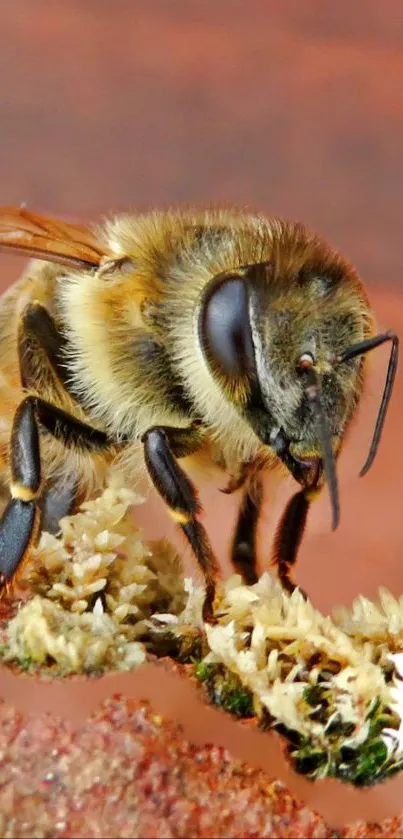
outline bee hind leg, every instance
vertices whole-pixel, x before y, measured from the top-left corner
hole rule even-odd
[[[179,428],[153,427],[143,437],[145,462],[151,479],[157,491],[167,505],[171,516],[180,527],[188,541],[203,573],[205,581],[205,598],[203,608],[203,619],[210,623],[214,621],[214,604],[217,580],[220,576],[219,567],[205,529],[198,519],[201,509],[194,486],[177,462],[177,457],[182,457],[195,451],[200,447],[201,441],[200,432],[192,426],[188,429]]]

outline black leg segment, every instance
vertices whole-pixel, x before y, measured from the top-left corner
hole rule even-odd
[[[11,581],[21,561],[27,553],[30,546],[36,539],[39,528],[39,512],[34,500],[27,502],[12,498],[6,508],[0,523],[0,591]]]
[[[290,500],[287,505],[279,524],[275,538],[272,562],[276,565],[279,579],[284,589],[292,594],[296,586],[291,577],[292,568],[296,562],[298,550],[301,542],[305,527],[310,503],[309,499],[306,497],[305,490],[299,490]]]
[[[41,480],[41,472],[39,438],[38,429],[34,408],[33,400],[25,399],[19,406],[14,417],[11,441],[11,467],[13,486],[18,486],[34,497],[39,488]]]
[[[42,424],[47,431],[66,445],[78,448],[88,453],[105,450],[111,446],[106,434],[81,422],[66,412],[34,396],[28,396],[20,404],[14,417],[11,439],[11,500],[6,508],[0,521],[0,590],[12,582],[15,574],[26,557],[31,546],[37,542],[42,525],[43,514],[49,518],[52,508],[52,497],[43,498],[39,436],[39,428]],[[67,491],[58,512],[65,514],[72,501],[71,492]],[[56,507],[53,501],[53,512]]]
[[[10,489],[12,497],[4,512],[0,522],[0,589],[7,586],[31,545],[37,537],[39,531],[40,513],[36,501],[41,481],[40,451],[38,430],[32,402],[24,400],[18,408],[14,417],[11,440],[11,465],[12,481]]]
[[[105,432],[98,430],[87,424],[80,421],[67,412],[37,397],[29,396],[26,401],[31,400],[34,406],[35,413],[41,425],[54,437],[63,443],[67,448],[75,448],[83,452],[92,453],[110,448],[112,444]]]
[[[258,581],[257,566],[256,541],[258,520],[259,520],[263,493],[261,482],[254,481],[253,490],[247,488],[243,497],[233,541],[231,558],[235,568],[242,576],[243,580],[246,585],[252,585]]]
[[[41,530],[57,535],[60,531],[60,520],[64,517],[72,514],[79,505],[78,488],[75,478],[70,478],[62,482],[51,483],[42,491],[40,500],[41,518]]]
[[[195,492],[192,484],[184,472],[179,466],[170,444],[166,428],[153,428],[145,434],[143,439],[145,460],[148,471],[156,489],[166,502],[175,520],[182,524],[195,517],[200,510]]]
[[[181,528],[192,548],[205,578],[205,599],[203,609],[203,617],[206,622],[213,622],[213,617],[216,582],[220,575],[218,564],[213,552],[205,529],[196,517],[201,511],[194,486],[178,463],[176,458],[183,455],[185,439],[187,430],[187,444],[186,453],[189,454],[199,448],[201,443],[200,432],[196,429],[169,429],[161,427],[154,427],[143,436],[145,462],[152,481],[158,492],[167,505],[172,516]]]
[[[67,388],[68,371],[65,362],[64,355],[67,344],[66,340],[58,328],[54,320],[45,307],[38,302],[32,302],[27,305],[22,314],[19,326],[18,338],[19,361],[21,382],[24,388],[28,389],[34,387],[37,382],[38,366],[38,354],[45,358],[57,379]]]

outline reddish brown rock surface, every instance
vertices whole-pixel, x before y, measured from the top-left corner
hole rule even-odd
[[[181,668],[167,666],[146,665],[134,673],[111,674],[99,679],[70,679],[46,682],[0,669],[0,695],[8,698],[0,704],[0,836],[10,837],[31,836],[35,824],[35,836],[100,836],[105,835],[138,836],[148,827],[148,836],[261,836],[355,836],[371,829],[374,836],[400,836],[403,820],[397,817],[402,801],[402,776],[365,792],[331,780],[312,783],[294,773],[285,759],[279,736],[258,731],[253,723],[241,723],[223,712],[203,704]],[[147,696],[149,712],[147,725],[138,723],[137,709],[144,706],[143,696]],[[161,831],[154,833],[157,820]],[[380,824],[389,815],[395,817]]]
[[[0,823],[1,836],[13,837],[204,837],[330,837],[332,833],[322,819],[294,800],[283,785],[273,782],[265,773],[234,760],[225,749],[215,746],[195,747],[187,742],[177,725],[164,721],[144,704],[111,699],[81,728],[75,732],[65,723],[40,716],[24,727],[18,714],[10,708],[1,708]]]
[[[241,837],[245,839],[260,837],[329,839],[333,837],[401,837],[403,829],[403,820],[395,818],[382,825],[359,823],[338,832],[326,824],[322,817],[297,800],[284,785],[272,779],[264,772],[233,758],[227,750],[216,745],[196,746],[188,743],[179,726],[164,719],[145,703],[114,697],[107,701],[78,729],[50,715],[39,715],[25,724],[20,714],[5,704],[0,704],[0,834],[9,839],[31,837],[135,837],[170,839],[176,837]]]

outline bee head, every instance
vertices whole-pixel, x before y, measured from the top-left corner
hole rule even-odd
[[[360,293],[360,285],[352,280],[353,274],[336,259],[324,273],[322,265],[305,264],[297,271],[279,273],[272,261],[241,267],[216,277],[208,284],[201,307],[199,323],[199,338],[207,363],[227,398],[242,414],[263,444],[271,447],[296,479],[309,490],[315,490],[324,474],[328,483],[333,507],[333,526],[337,527],[339,512],[335,459],[340,449],[344,432],[356,406],[361,388],[363,355],[388,339],[393,343],[387,379],[369,456],[362,472],[367,471],[373,460],[378,446],[396,370],[398,341],[391,333],[368,338],[371,323],[369,307]]]

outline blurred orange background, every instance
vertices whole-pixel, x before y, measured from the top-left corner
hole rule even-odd
[[[399,329],[403,321],[402,254],[403,184],[403,16],[400,0],[324,3],[319,0],[189,2],[185,0],[117,0],[17,1],[0,5],[1,54],[0,202],[4,205],[25,203],[33,209],[85,221],[113,211],[188,203],[238,204],[299,220],[318,230],[354,262],[369,287],[381,326]],[[373,596],[382,582],[398,595],[403,589],[402,451],[400,417],[403,395],[400,375],[378,460],[366,479],[356,478],[367,451],[386,366],[386,353],[378,351],[366,399],[342,457],[342,521],[338,533],[331,534],[327,496],[313,509],[300,557],[298,578],[322,609],[351,598],[360,591]],[[205,487],[201,494],[207,510],[207,524],[223,562],[236,501]],[[264,524],[261,531],[262,557],[267,565],[272,529],[293,483],[273,487],[269,478]],[[140,513],[149,533],[171,532],[158,501]],[[2,288],[17,278],[24,262],[20,258],[0,255]]]

